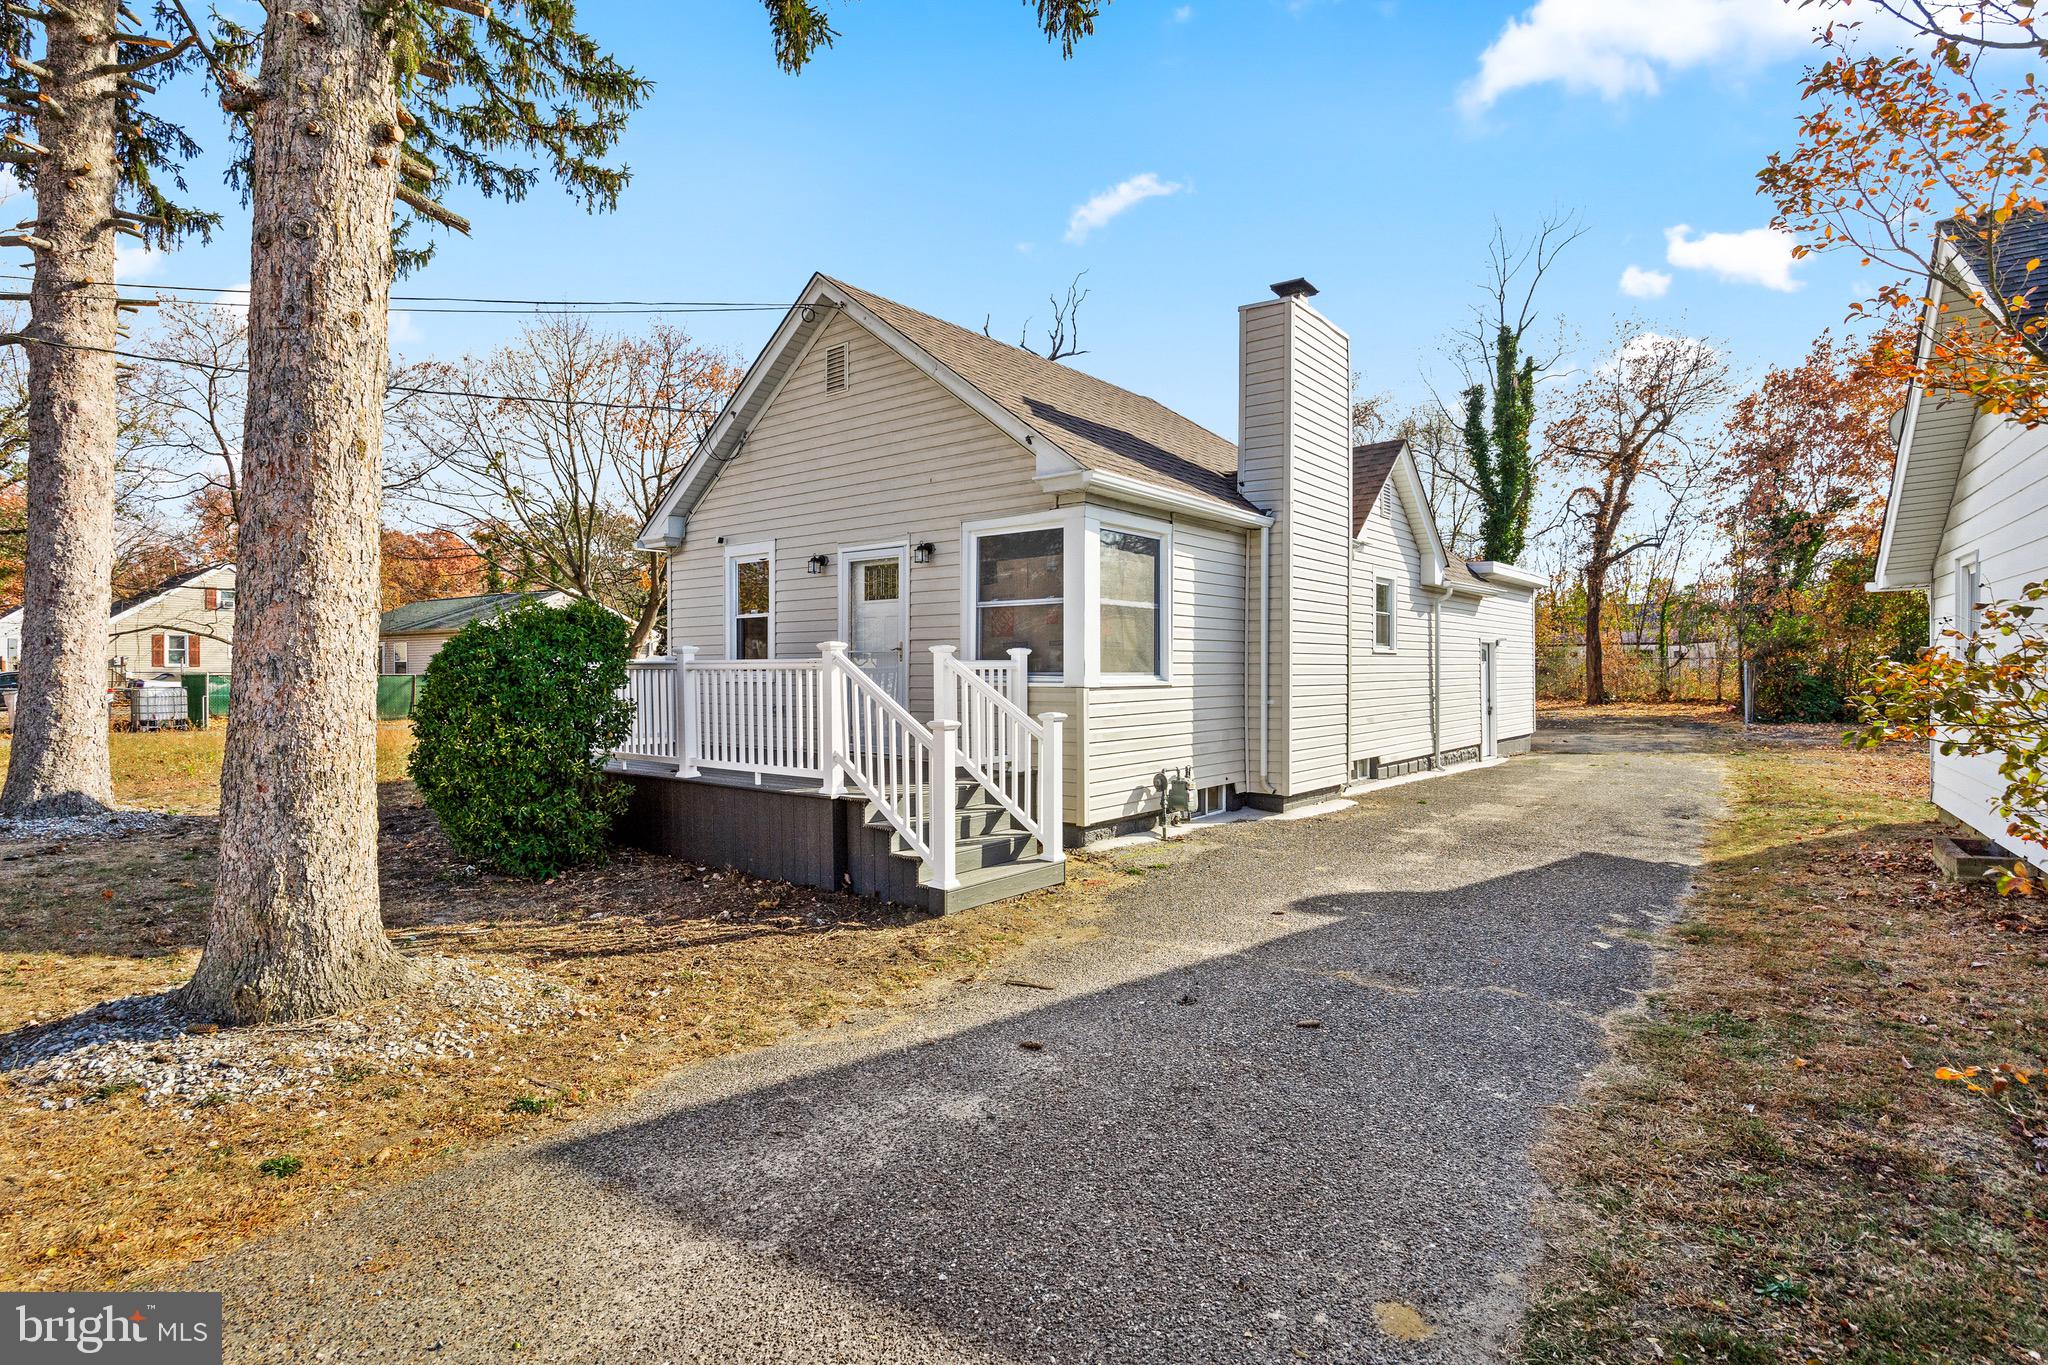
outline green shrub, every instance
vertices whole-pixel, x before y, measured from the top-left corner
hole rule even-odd
[[[538,879],[603,856],[610,825],[623,808],[627,790],[602,772],[607,757],[629,734],[633,706],[618,695],[626,681],[627,637],[625,622],[591,602],[580,601],[562,609],[529,604],[464,627],[439,650],[429,664],[414,712],[415,739],[410,774],[457,851],[515,875]]]

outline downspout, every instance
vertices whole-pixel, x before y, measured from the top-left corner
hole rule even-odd
[[[1441,598],[1432,601],[1430,655],[1430,719],[1432,738],[1432,770],[1441,770],[1443,766],[1440,715],[1441,673]]]
[[[1258,712],[1259,722],[1259,754],[1258,767],[1262,792],[1268,794],[1272,791],[1269,766],[1270,708],[1270,670],[1271,528],[1263,526],[1258,529],[1260,545],[1259,656]]]

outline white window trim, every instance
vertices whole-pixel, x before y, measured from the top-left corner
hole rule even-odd
[[[768,565],[770,599],[767,617],[767,660],[776,658],[776,611],[780,595],[776,574],[774,541],[725,546],[724,558],[724,638],[725,658],[731,662],[739,659],[736,562],[744,560],[765,559]]]
[[[164,668],[190,668],[190,645],[192,637],[191,632],[164,631]],[[174,661],[172,657],[172,642],[177,640],[181,657]]]
[[[1380,654],[1394,654],[1399,652],[1399,603],[1398,580],[1388,575],[1376,574],[1372,577],[1373,597],[1371,605],[1372,623],[1371,638],[1374,652]],[[1383,585],[1388,588],[1388,609],[1386,613],[1388,642],[1384,645],[1379,642],[1378,623],[1379,619],[1378,590]]]
[[[1078,667],[1090,638],[1087,618],[1083,556],[1075,551],[1084,530],[1083,508],[1076,507],[965,522],[961,525],[960,635],[962,653],[971,655],[978,650],[978,582],[979,540],[982,535],[1053,529],[1063,531],[1063,650],[1066,668],[1060,673],[1031,672],[1030,681],[1043,685],[1068,685],[1085,677],[1084,668]]]
[[[978,541],[983,534],[1054,529],[1064,532],[1064,648],[1066,667],[1060,675],[1032,672],[1031,681],[1041,685],[1132,688],[1175,686],[1174,526],[1171,522],[1097,505],[1085,504],[1046,511],[962,523],[961,638],[963,651],[971,651],[977,641]],[[1159,620],[1160,640],[1160,672],[1156,674],[1105,674],[1100,667],[1100,531],[1122,530],[1158,539],[1161,544]]]
[[[1082,685],[1126,687],[1167,686],[1173,685],[1173,611],[1174,547],[1172,523],[1111,509],[1091,506],[1084,508],[1084,609],[1087,631]],[[1100,662],[1101,638],[1100,533],[1105,530],[1121,531],[1156,539],[1160,542],[1158,619],[1159,643],[1159,669],[1155,674],[1103,673]]]

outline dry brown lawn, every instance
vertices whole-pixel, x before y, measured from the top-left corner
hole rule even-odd
[[[386,924],[403,952],[532,971],[577,1008],[517,1036],[494,1035],[475,1054],[342,1069],[312,1095],[151,1107],[132,1089],[103,1085],[69,1109],[44,1109],[45,1091],[0,1074],[0,1284],[13,1290],[127,1285],[504,1141],[531,1140],[621,1099],[669,1069],[878,1010],[913,1007],[920,987],[970,978],[1027,938],[1086,935],[1100,877],[1080,862],[1068,887],[941,920],[636,852],[543,885],[466,872],[406,784],[386,786],[382,860]],[[0,845],[0,1034],[183,982],[196,961],[214,868],[214,820],[193,815],[158,833],[108,840]],[[129,746],[117,779],[122,800],[209,809],[197,754],[219,748],[211,735],[133,736]]]
[[[2048,1347],[2048,1143],[2041,1071],[2048,1053],[2048,907],[1932,882],[1924,750],[1854,753],[1826,743],[1745,743],[1738,724],[1718,740],[1730,764],[1732,813],[1714,835],[1696,899],[1670,939],[1657,994],[1616,1028],[1616,1059],[1559,1119],[1540,1163],[1554,1192],[1524,1347],[1527,1360],[1547,1362],[2039,1361]],[[2032,1080],[1998,1099],[1937,1076],[1937,1068],[2019,1066]]]

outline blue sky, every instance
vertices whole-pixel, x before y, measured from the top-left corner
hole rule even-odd
[[[750,0],[674,5],[585,0],[585,24],[657,85],[624,144],[635,178],[616,214],[589,218],[550,188],[515,208],[454,195],[477,229],[400,289],[429,294],[788,300],[816,268],[970,326],[992,314],[999,336],[1046,314],[1045,296],[1087,269],[1081,368],[1155,397],[1229,436],[1235,433],[1235,309],[1279,279],[1305,274],[1323,290],[1318,305],[1349,330],[1366,387],[1418,400],[1473,300],[1494,216],[1520,232],[1554,209],[1578,209],[1591,230],[1563,259],[1542,300],[1585,359],[1596,354],[1620,314],[1725,342],[1748,368],[1796,359],[1819,328],[1837,326],[1862,284],[1852,260],[1785,261],[1782,244],[1753,235],[1771,216],[1752,179],[1768,152],[1791,145],[1805,38],[1781,0],[1554,0],[1509,4],[1350,0],[1112,0],[1096,36],[1065,62],[1010,0],[861,0],[832,6],[842,39],[799,78],[775,70],[762,9]],[[221,190],[231,229],[213,244],[135,266],[136,282],[237,285],[249,275],[241,209]],[[517,319],[414,315],[395,326],[395,344],[409,357],[486,348],[516,330]],[[751,354],[774,326],[772,313],[686,320],[701,339]],[[1078,207],[1128,183],[1161,189],[1087,231],[1069,231]],[[221,141],[215,115],[198,109],[193,125],[208,144]],[[1646,288],[1662,295],[1630,298],[1618,285],[1631,265]],[[196,170],[195,189],[218,184],[211,165]]]

